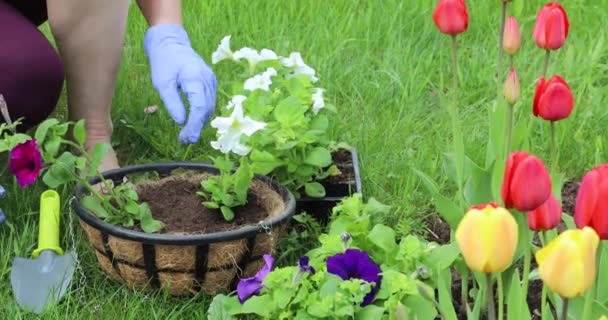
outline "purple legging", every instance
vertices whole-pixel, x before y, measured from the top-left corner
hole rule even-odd
[[[5,97],[12,120],[24,117],[24,128],[34,126],[47,118],[54,109],[60,95],[64,79],[62,63],[56,51],[42,33],[36,27],[46,20],[46,8],[44,0],[0,0],[0,93]]]

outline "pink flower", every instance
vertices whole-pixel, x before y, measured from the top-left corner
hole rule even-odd
[[[38,149],[38,145],[36,140],[29,140],[25,142],[17,145],[10,151],[9,169],[16,178],[18,183],[22,188],[34,183],[41,169],[42,164],[40,151]]]
[[[156,105],[151,105],[153,106],[149,106],[145,108],[144,107],[144,112],[148,114],[153,114],[157,112],[158,108]]]

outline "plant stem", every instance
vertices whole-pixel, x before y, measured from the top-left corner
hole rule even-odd
[[[585,296],[583,311],[581,319],[589,319],[591,310],[592,303],[595,297],[595,294],[598,274],[600,270],[600,266],[603,242],[605,241],[600,240],[597,251],[596,262],[596,271],[595,278],[591,287],[588,291]]]
[[[560,318],[562,320],[567,320],[568,318],[568,314],[569,300],[568,298],[564,298],[563,300],[562,311]],[[587,318],[582,318],[585,319]]]
[[[468,290],[469,274],[468,269],[464,269],[466,270],[461,274],[461,305],[467,307],[468,307]]]
[[[531,265],[531,252],[532,250],[529,237],[529,231],[527,231],[526,234],[525,244],[526,246],[524,253],[524,266],[522,282],[522,291],[525,297],[526,295],[527,297],[529,282],[529,277]]]
[[[502,48],[506,18],[507,3],[506,1],[502,1],[501,21],[498,39],[498,52],[497,75],[497,79],[501,79],[502,70],[503,58],[503,52]]]
[[[462,136],[459,125],[458,101],[457,96],[458,98],[458,48],[456,35],[451,37],[452,53],[452,65],[453,77],[452,90],[451,94],[453,99],[450,108],[449,106],[449,111],[451,119],[453,134],[453,142],[454,152],[456,156],[457,172],[457,178],[458,198],[462,206],[466,207],[466,202],[463,194],[462,177],[464,169],[461,161],[458,161],[460,152],[462,152],[460,146],[462,146]]]
[[[452,42],[451,40],[452,48],[452,61],[453,81],[453,88],[455,91],[458,87],[458,61],[457,56],[458,52],[458,48],[456,35],[452,35],[454,36],[451,36]]]
[[[541,320],[542,320],[546,319],[548,315],[547,314],[548,310],[546,304],[547,306],[547,287],[543,282],[541,301]]]
[[[509,55],[509,65],[510,69],[514,67],[514,55]]]
[[[504,290],[502,276],[501,274],[498,274],[497,281],[498,304],[498,319],[502,320],[503,318],[504,320]]]
[[[492,278],[492,274],[490,273],[486,273],[487,286],[487,300],[488,298],[487,304],[488,320],[496,320],[495,301],[493,289]]]
[[[555,121],[551,121],[550,123],[551,139],[551,174],[553,175],[555,171],[557,168],[557,160],[558,162],[557,155],[557,151],[555,127]]]
[[[507,120],[506,133],[505,154],[505,161],[508,156],[511,149],[512,132],[513,122],[513,117],[514,105],[510,103],[507,107]]]
[[[546,77],[546,72],[547,74],[549,64],[550,56],[550,50],[546,50],[546,52],[543,69],[542,74],[543,77]]]

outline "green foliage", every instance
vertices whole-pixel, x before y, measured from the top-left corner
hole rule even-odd
[[[226,221],[231,221],[235,218],[232,208],[245,205],[247,202],[247,198],[249,187],[253,179],[254,174],[246,158],[241,158],[240,165],[236,171],[232,172],[234,163],[226,158],[218,157],[214,159],[214,166],[220,171],[219,175],[212,176],[200,183],[204,191],[196,193],[204,199],[203,205],[212,209],[219,209]]]
[[[374,216],[391,209],[373,199],[365,204],[360,195],[356,194],[349,198],[345,198],[334,210],[328,232],[319,236],[319,245],[307,253],[311,264],[318,272],[314,274],[300,273],[298,266],[289,266],[275,269],[265,279],[261,295],[252,297],[241,305],[235,296],[220,295],[215,298],[207,314],[209,319],[230,319],[252,314],[265,319],[342,319],[346,318],[367,319],[393,319],[399,304],[410,307],[408,313],[420,319],[433,319],[437,314],[433,297],[422,297],[420,291],[421,286],[427,288],[435,284],[432,280],[422,277],[418,270],[423,264],[434,263],[435,250],[442,248],[413,236],[396,239],[395,232],[392,228],[374,222]],[[365,307],[359,306],[371,288],[370,284],[358,279],[344,280],[328,272],[325,263],[328,257],[344,251],[347,247],[356,248],[368,252],[374,261],[381,266],[382,274],[381,285],[372,304]],[[348,244],[343,241],[342,235],[345,231],[351,235]]]
[[[247,76],[226,81],[226,90],[230,96],[241,95],[246,96],[243,106],[244,114],[256,121],[265,123],[266,127],[249,137],[242,137],[242,141],[252,148],[251,152],[248,156],[253,173],[272,176],[298,196],[303,192],[310,197],[325,197],[324,186],[317,182],[330,176],[339,174],[337,167],[333,166],[331,154],[336,143],[330,140],[330,132],[335,126],[332,116],[336,108],[323,100],[324,107],[318,110],[313,109],[314,100],[313,96],[317,91],[310,78],[304,75],[291,76],[292,70],[275,60],[261,62],[254,66],[250,66],[244,61],[231,61],[238,66]],[[275,68],[278,75],[273,77],[268,91],[260,90],[248,91],[243,89],[246,78],[262,72],[269,67]],[[226,117],[232,113],[232,108],[221,107],[219,112]]]

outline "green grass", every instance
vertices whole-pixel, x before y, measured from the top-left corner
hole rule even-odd
[[[327,96],[339,109],[343,124],[335,131],[336,137],[355,145],[359,151],[365,194],[393,206],[395,214],[387,218],[392,222],[401,221],[402,229],[423,230],[421,221],[432,211],[430,200],[410,168],[417,168],[437,179],[444,190],[454,190],[442,173],[442,153],[450,150],[451,136],[450,122],[445,106],[440,105],[438,96],[443,90],[440,83],[442,77],[449,77],[449,38],[437,32],[431,18],[434,0],[332,1],[246,1],[234,0],[216,1],[184,0],[185,23],[195,48],[207,61],[222,37],[228,34],[233,36],[232,47],[250,46],[258,48],[267,47],[285,55],[292,51],[301,51],[306,61],[317,70],[321,77],[320,85],[327,89]],[[570,118],[558,124],[558,143],[560,147],[560,169],[569,178],[577,178],[598,162],[608,159],[606,122],[608,118],[608,53],[604,26],[608,24],[608,0],[575,0],[564,2],[571,21],[570,35],[564,48],[552,56],[549,74],[560,73],[570,83],[575,95],[575,111]],[[151,85],[148,63],[141,47],[146,25],[138,10],[132,7],[123,60],[114,101],[115,143],[123,165],[180,159],[207,160],[212,132],[207,127],[200,144],[188,153],[177,144],[177,129],[165,113],[145,118],[143,107],[162,104]],[[43,319],[202,319],[210,298],[202,295],[187,299],[174,298],[161,293],[135,292],[107,279],[98,268],[94,257],[76,224],[77,249],[81,258],[83,273],[77,275],[69,293],[59,305],[43,315]],[[495,100],[496,35],[499,1],[468,1],[471,19],[469,30],[460,38],[460,78],[462,85],[460,109],[467,154],[480,164],[484,158],[488,128],[486,111]],[[0,307],[0,319],[27,319],[35,317],[21,313],[14,301],[10,289],[10,265],[14,256],[29,256],[36,243],[38,199],[42,186],[20,190],[5,173],[4,180],[10,195],[0,203],[9,221],[0,227],[0,294],[3,302]],[[524,15],[518,17],[523,35],[523,48],[515,59],[522,86],[522,100],[516,108],[516,121],[531,130],[525,149],[549,161],[548,124],[531,117],[531,103],[535,81],[542,67],[543,52],[535,47],[531,36],[535,14],[544,1],[525,1]],[[218,67],[216,72],[220,81],[231,76]],[[224,104],[228,99],[221,91],[217,103]],[[66,205],[71,194],[65,190],[63,198]],[[63,215],[64,225],[69,216],[67,206]],[[69,246],[67,232],[64,232],[64,247]],[[61,99],[59,110],[65,110],[65,98]]]

